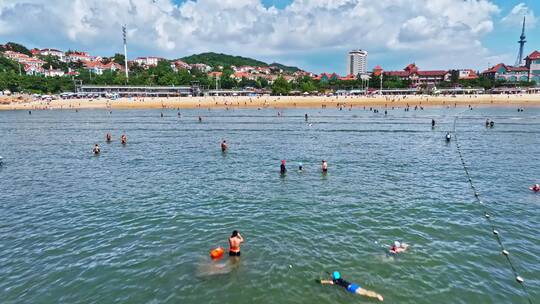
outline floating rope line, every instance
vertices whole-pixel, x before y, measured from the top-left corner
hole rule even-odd
[[[491,218],[489,211],[484,202],[481,200],[480,195],[475,186],[469,173],[469,171],[464,159],[459,142],[456,130],[456,126],[460,113],[454,118],[453,131],[456,142],[456,145],[462,165],[471,188],[474,192],[474,196],[476,200],[482,208],[484,212],[484,216],[488,222],[491,227],[492,232],[495,238],[501,249],[501,253],[505,256],[506,260],[512,271],[516,281],[520,284],[527,298],[529,303],[532,304],[532,300],[523,279],[518,273],[515,266],[510,257],[510,253],[506,250],[501,238],[500,234]]]

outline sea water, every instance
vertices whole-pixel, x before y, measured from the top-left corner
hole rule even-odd
[[[388,108],[388,116],[361,108],[345,109],[285,109],[279,117],[276,109],[250,110],[181,110],[181,118],[175,110],[99,110],[15,111],[0,112],[0,154],[5,158],[0,170],[0,302],[7,303],[365,303],[371,301],[334,286],[322,286],[314,280],[328,277],[327,272],[339,270],[344,278],[383,295],[388,303],[527,303],[525,292],[516,280],[485,218],[484,207],[476,202],[462,166],[455,141],[457,135],[471,177],[532,299],[540,299],[540,196],[527,189],[531,184],[540,182],[540,108],[527,108],[522,113],[513,108],[438,108],[408,111]],[[235,228],[245,237],[241,259],[211,261],[208,254],[213,247],[227,246],[227,238]],[[410,249],[397,257],[386,254],[395,239],[410,244]],[[460,115],[451,143],[445,142],[446,131],[452,131],[455,115]],[[279,175],[280,160],[287,160],[287,175]],[[227,140],[230,150],[223,154],[219,148],[222,138]],[[103,148],[99,157],[90,152],[96,142]],[[320,167],[323,159],[329,163],[329,172],[323,176]],[[493,129],[483,126],[487,118],[496,121]],[[129,142],[123,147],[118,138],[125,132]],[[104,142],[107,131],[114,137],[111,143]],[[300,162],[305,170],[296,170]]]

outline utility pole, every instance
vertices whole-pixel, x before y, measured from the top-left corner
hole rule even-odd
[[[383,72],[381,72],[380,79],[380,95],[382,95],[383,81]]]
[[[124,51],[124,56],[125,56],[124,60],[125,66],[125,70],[126,84],[129,83],[129,76],[128,65],[127,46],[127,40],[126,29],[126,25],[123,25],[122,28],[123,39]]]

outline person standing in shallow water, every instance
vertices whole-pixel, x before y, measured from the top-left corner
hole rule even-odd
[[[241,255],[240,250],[240,246],[244,241],[244,240],[240,233],[236,230],[234,230],[231,235],[229,239],[229,256],[234,256],[238,257]]]
[[[100,148],[98,144],[96,143],[93,149],[93,153],[96,155],[100,153]]]
[[[121,143],[122,145],[126,145],[127,143],[127,136],[124,134],[122,134],[121,139]]]
[[[436,120],[432,119],[431,126],[434,127],[435,127],[436,122],[434,121]]]
[[[326,161],[327,160],[322,160],[322,171],[323,173],[327,173],[328,171],[328,165]]]
[[[221,148],[222,152],[226,152],[228,148],[228,146],[226,142],[226,140],[222,140],[221,144]]]
[[[281,162],[280,168],[280,172],[281,174],[285,174],[287,171],[286,166],[286,162],[287,161],[283,160]]]
[[[109,143],[111,142],[112,138],[111,134],[109,133],[107,133],[106,136],[106,142]]]

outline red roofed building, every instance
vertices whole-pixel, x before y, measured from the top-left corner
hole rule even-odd
[[[98,61],[93,61],[89,62],[84,62],[84,67],[85,69],[90,71],[97,75],[102,75],[104,71],[111,71],[113,72],[118,70],[122,70],[122,66],[120,64],[113,62],[112,61],[106,64],[104,64]]]
[[[317,80],[322,82],[326,82],[334,80],[337,80],[341,77],[335,73],[330,74],[328,73],[322,73],[318,75],[314,77],[313,76],[313,80]]]
[[[223,72],[215,71],[213,72],[208,73],[208,76],[212,78],[220,78],[222,76]]]
[[[505,65],[504,63],[500,63],[482,72],[482,76],[496,80],[508,82],[529,81],[529,70],[526,66],[522,66],[516,67]]]
[[[352,81],[356,80],[356,76],[355,76],[351,74],[348,75],[344,77],[339,77],[339,80],[346,81]]]
[[[77,62],[79,61],[84,62],[93,61],[93,59],[88,53],[84,52],[80,52],[74,51],[76,52],[72,52],[66,55],[66,61],[71,62]]]
[[[392,77],[396,77],[404,81],[410,81],[412,87],[416,87],[422,85],[436,85],[441,82],[445,81],[449,81],[451,75],[449,71],[445,70],[428,70],[424,71],[419,69],[414,63],[410,64],[401,71],[387,71],[383,72],[382,68],[379,66],[376,67],[373,72],[378,74],[383,73],[383,77],[385,76]]]
[[[479,77],[475,71],[471,69],[461,69],[463,70],[458,70],[458,79],[463,80],[473,80],[478,78]]]
[[[540,86],[540,53],[539,51],[535,51],[528,55],[525,59],[527,69],[528,67],[529,73],[529,81],[535,81],[537,86]]]
[[[379,65],[378,65],[373,69],[372,74],[372,75],[376,77],[381,75],[383,71],[382,67]]]
[[[240,80],[244,78],[251,80],[256,80],[256,76],[253,75],[247,72],[236,72],[230,76],[232,77],[230,78],[234,78],[236,80]]]

